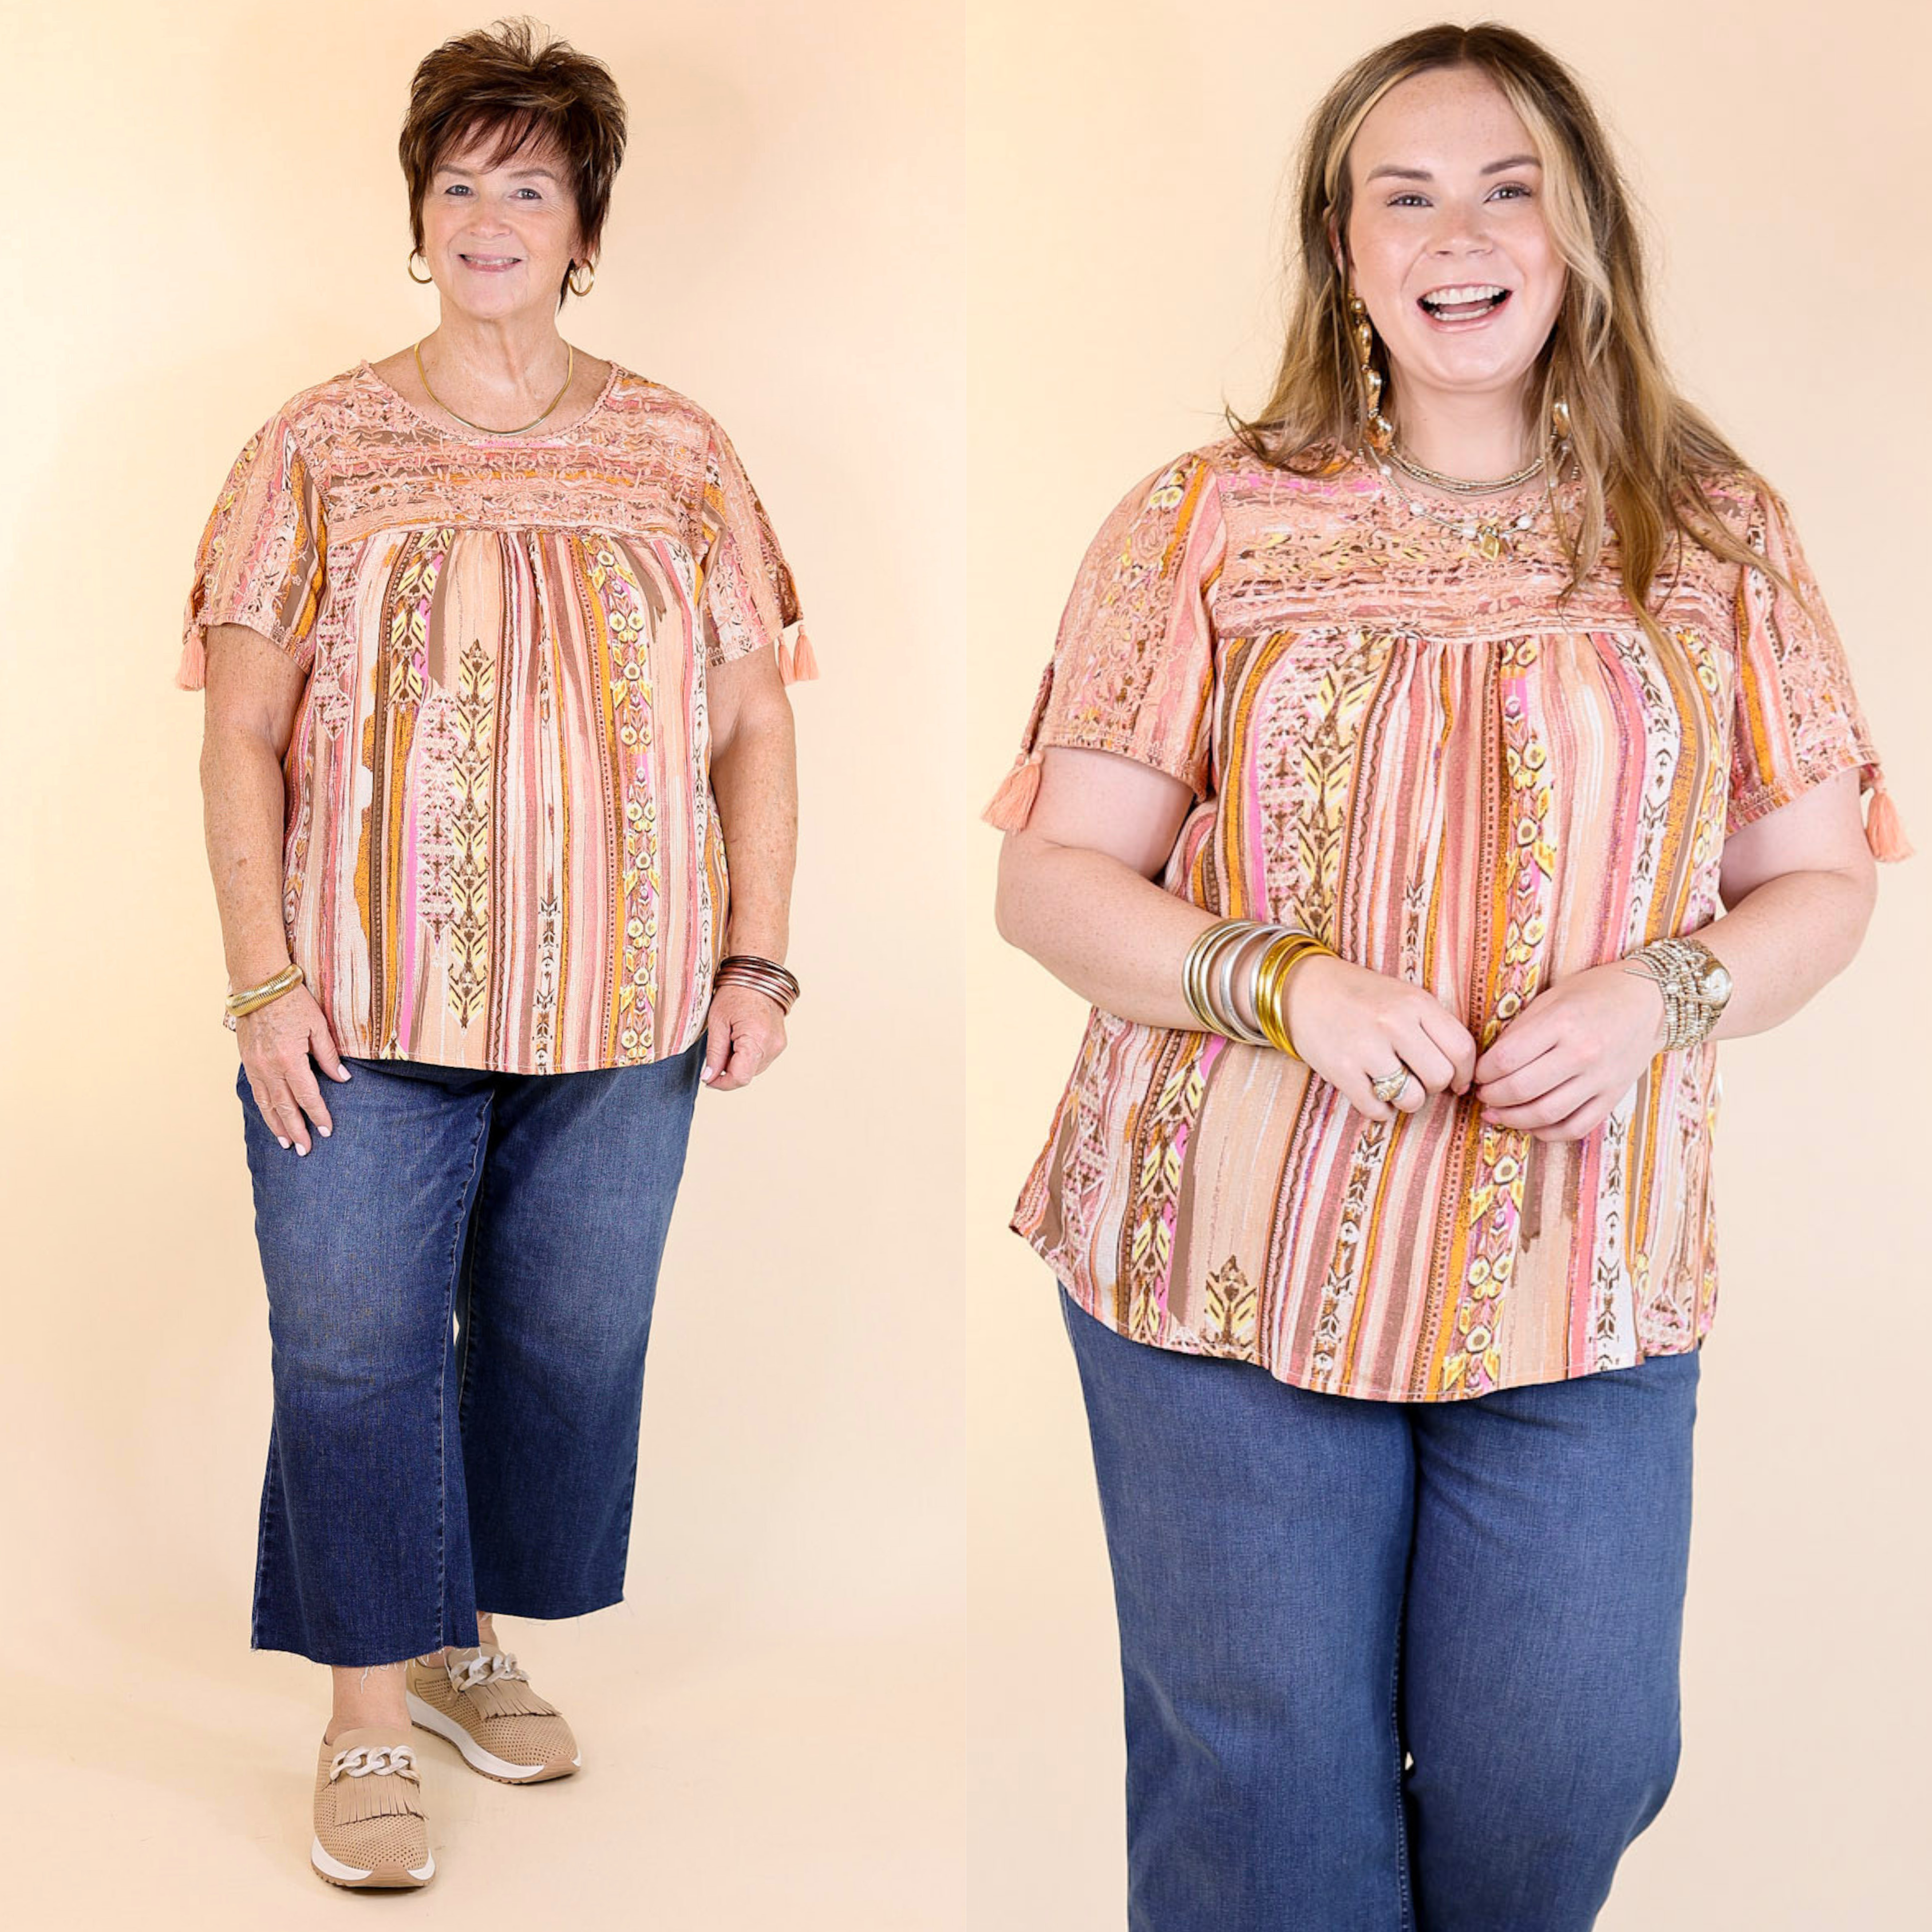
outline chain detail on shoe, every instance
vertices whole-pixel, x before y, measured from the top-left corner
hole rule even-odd
[[[459,1666],[445,1660],[451,1684],[460,1692],[470,1691],[489,1683],[506,1681],[529,1682],[528,1675],[518,1666],[514,1655],[502,1652],[485,1652]]]
[[[328,1781],[332,1783],[343,1774],[357,1778],[369,1775],[400,1775],[413,1782],[421,1782],[412,1747],[402,1744],[376,1748],[374,1751],[360,1746],[337,1754],[332,1761]]]

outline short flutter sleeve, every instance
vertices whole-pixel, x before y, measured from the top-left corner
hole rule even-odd
[[[1041,757],[1051,746],[1102,751],[1148,765],[1187,784],[1200,799],[1211,789],[1211,722],[1215,668],[1210,593],[1220,572],[1226,544],[1216,473],[1207,457],[1196,453],[1143,479],[1113,510],[1088,548],[1064,610],[1052,658],[1042,676],[1015,764],[982,816],[1000,830],[1016,831],[1025,825],[1037,793]]]
[[[248,626],[268,638],[305,670],[313,654],[312,633],[325,583],[328,544],[325,504],[309,459],[285,416],[278,411],[246,444],[231,467],[201,536],[184,615],[183,647],[176,682],[184,689],[200,689],[206,680],[206,639],[210,628],[228,622]]]
[[[1737,595],[1737,670],[1726,830],[1729,833],[1754,821],[1843,770],[1858,769],[1861,793],[1873,794],[1865,827],[1868,846],[1882,860],[1901,859],[1912,854],[1892,801],[1839,635],[1803,552],[1785,502],[1775,491],[1763,485],[1750,506],[1744,539],[1772,568],[1743,568]]]
[[[796,588],[766,512],[727,435],[713,424],[706,454],[702,512],[704,550],[700,609],[706,662],[719,667],[759,648],[774,650],[785,683],[818,677],[815,656],[804,632]]]

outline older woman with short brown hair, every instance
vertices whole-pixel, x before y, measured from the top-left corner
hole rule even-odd
[[[301,391],[249,439],[224,485],[196,558],[180,682],[207,691],[202,776],[274,1353],[274,1414],[262,1505],[252,1640],[332,1666],[334,1704],[318,1760],[311,1862],[325,1879],[352,1887],[417,1886],[434,1872],[412,1725],[445,1736],[475,1770],[512,1784],[566,1776],[582,1762],[572,1728],[498,1644],[493,1616],[578,1616],[622,1595],[654,1283],[698,1090],[742,1088],[780,1052],[796,982],[784,964],[796,816],[789,680],[814,674],[791,578],[759,500],[723,430],[687,398],[566,342],[556,323],[565,300],[590,292],[626,124],[619,90],[602,64],[517,22],[449,41],[418,68],[400,143],[415,245],[409,272],[438,290],[440,324],[413,346]]]

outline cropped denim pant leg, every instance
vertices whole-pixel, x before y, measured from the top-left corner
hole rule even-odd
[[[476,1641],[478,1610],[537,1618],[575,1616],[621,1598],[635,1480],[642,1380],[660,1259],[682,1169],[704,1047],[702,1040],[674,1058],[624,1070],[538,1076],[476,1072],[400,1060],[350,1060],[348,1084],[324,1083],[334,1131],[302,1158],[277,1144],[238,1076],[272,1342],[274,1408],[260,1516],[251,1641],[332,1665],[364,1666]]]
[[[1126,1733],[1131,1932],[1586,1932],[1596,1921],[1623,1852],[1665,1802],[1678,1758],[1678,1658],[1690,1526],[1692,1429],[1700,1360],[1694,1350],[1579,1378],[1436,1404],[1370,1400],[1302,1390],[1250,1364],[1190,1356],[1126,1339],[1062,1297],[1085,1396],[1118,1606]]]

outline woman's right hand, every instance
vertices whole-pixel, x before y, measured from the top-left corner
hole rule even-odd
[[[1316,954],[1292,968],[1287,986],[1287,1018],[1297,1053],[1312,1070],[1339,1089],[1353,1107],[1376,1120],[1389,1120],[1397,1111],[1414,1113],[1433,1095],[1450,1089],[1461,1095],[1471,1085],[1479,1048],[1467,1028],[1433,994],[1411,982],[1374,972],[1330,955]],[[1391,1105],[1376,1098],[1372,1082],[1394,1070],[1400,1060],[1413,1074]]]
[[[299,986],[236,1021],[236,1030],[242,1058],[256,1106],[264,1122],[284,1149],[292,1147],[303,1156],[310,1150],[310,1125],[325,1138],[332,1132],[332,1123],[310,1058],[332,1079],[344,1083],[352,1077],[340,1057],[326,1020],[317,1002],[305,986]]]

